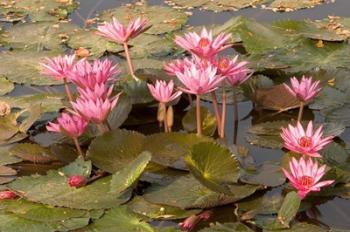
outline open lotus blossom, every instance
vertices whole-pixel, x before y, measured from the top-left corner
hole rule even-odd
[[[184,71],[186,67],[190,67],[192,62],[191,61],[190,59],[186,58],[184,59],[177,59],[169,63],[164,64],[164,69],[169,76],[176,76],[176,72],[184,72]]]
[[[307,194],[313,191],[319,192],[322,187],[330,185],[335,181],[333,180],[320,181],[322,177],[323,177],[325,173],[326,165],[319,167],[317,161],[313,162],[312,159],[305,160],[301,157],[299,161],[294,158],[289,162],[290,174],[286,169],[282,169],[285,175],[290,181],[294,188],[296,188],[301,199],[305,198]]]
[[[117,66],[112,64],[111,60],[106,59],[102,61],[100,60],[96,60],[92,63],[91,63],[85,59],[83,59],[76,64],[71,72],[69,72],[69,77],[71,81],[81,88],[88,88],[93,90],[96,85],[106,84],[109,81],[114,81],[113,77],[121,72]]]
[[[195,32],[190,32],[185,34],[184,37],[178,36],[175,37],[175,43],[186,50],[203,59],[211,60],[215,56],[221,51],[231,46],[226,44],[230,38],[230,34],[221,33],[213,39],[212,31],[208,32],[206,28],[203,28],[200,35]]]
[[[320,81],[313,81],[312,77],[307,77],[303,76],[299,83],[298,79],[295,77],[290,78],[291,86],[290,88],[287,84],[284,84],[285,88],[294,96],[303,102],[307,102],[308,101],[318,94],[321,90],[320,85]]]
[[[210,64],[206,68],[202,67],[197,67],[199,66],[192,62],[191,66],[187,67],[183,72],[176,72],[176,77],[180,80],[184,87],[179,87],[180,90],[187,93],[199,95],[208,93],[213,91],[218,88],[218,85],[223,81],[225,77],[217,75],[217,68]]]
[[[111,23],[107,23],[97,27],[98,32],[96,33],[118,43],[125,43],[129,40],[137,36],[143,32],[148,29],[148,20],[145,19],[140,17],[133,20],[130,20],[127,26],[125,26],[118,21],[114,16]]]
[[[155,99],[161,103],[167,103],[172,101],[179,97],[182,93],[181,91],[175,91],[174,93],[174,83],[172,80],[168,83],[164,81],[157,80],[155,84],[156,85],[148,84],[148,87],[150,91],[150,92]]]
[[[41,73],[44,75],[46,75],[58,80],[61,80],[67,78],[67,74],[72,70],[75,64],[75,55],[67,55],[63,56],[59,56],[52,58],[46,58],[46,62],[42,63],[41,64],[42,68]]]
[[[10,199],[14,199],[17,198],[17,194],[11,191],[7,190],[3,191],[0,191],[0,200]]]
[[[114,87],[112,84],[111,86],[107,88],[108,87],[104,84],[96,84],[94,87],[94,89],[88,88],[82,88],[78,87],[77,89],[80,97],[84,99],[90,99],[95,100],[101,98],[101,99],[105,99],[111,96]]]
[[[238,60],[238,56],[235,56],[233,59],[229,59],[226,57],[219,58],[215,63],[216,66],[218,70],[218,74],[222,76],[226,77],[227,82],[232,86],[236,86],[241,84],[247,80],[251,75],[249,75],[253,72],[246,67],[246,66],[248,62],[244,61],[240,62],[236,61]]]
[[[62,133],[68,136],[73,138],[77,138],[82,135],[87,127],[88,123],[85,119],[78,115],[71,114],[67,113],[62,113],[57,119],[57,123],[48,122],[50,123],[46,127],[48,131]]]
[[[117,95],[111,98],[99,98],[95,99],[92,97],[78,97],[76,101],[71,103],[75,111],[79,113],[85,120],[90,121],[97,124],[101,124],[105,122],[109,114],[117,104],[120,94]]]
[[[86,184],[87,180],[85,176],[75,175],[74,176],[70,176],[68,179],[68,184],[72,187],[78,188],[84,186]]]
[[[294,152],[306,155],[313,157],[321,157],[321,155],[317,152],[323,148],[323,147],[331,142],[334,136],[330,136],[322,138],[323,134],[323,126],[320,126],[315,132],[313,129],[313,124],[311,120],[307,126],[306,132],[300,122],[297,122],[296,128],[289,124],[287,128],[282,128],[281,136],[284,141],[284,147]]]

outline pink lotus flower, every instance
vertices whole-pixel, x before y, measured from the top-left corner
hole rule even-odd
[[[202,67],[198,67],[195,63],[192,63],[190,67],[186,68],[183,73],[179,72],[176,72],[177,78],[181,81],[185,88],[180,87],[178,88],[184,92],[192,94],[205,94],[213,91],[218,88],[218,85],[223,81],[225,77],[219,76],[216,74],[218,69],[210,64],[208,64],[206,68]]]
[[[107,88],[108,87],[104,84],[96,84],[94,87],[94,89],[86,88],[81,88],[79,87],[77,88],[80,98],[87,99],[96,100],[100,98],[101,99],[106,99],[110,97],[112,93],[114,87],[113,85]]]
[[[41,63],[42,68],[41,73],[44,75],[46,75],[58,80],[62,79],[67,78],[67,73],[71,71],[73,69],[75,62],[75,55],[65,55],[64,57],[60,56],[55,57],[51,59],[50,58],[46,58],[46,62],[45,63]]]
[[[174,92],[174,83],[172,80],[168,83],[167,83],[164,81],[157,80],[155,84],[155,85],[148,84],[148,87],[152,95],[155,99],[161,103],[167,103],[172,101],[179,97],[182,93],[183,92],[179,91]]]
[[[72,176],[68,178],[68,183],[71,187],[75,187],[78,188],[84,186],[86,184],[87,180],[85,176],[75,175],[76,176]]]
[[[251,75],[252,71],[247,68],[246,66],[248,62],[242,61],[244,62],[238,62],[238,56],[237,56],[232,59],[229,59],[225,57],[218,59],[215,63],[216,66],[218,70],[218,74],[222,76],[226,77],[226,81],[232,86],[236,86],[241,84],[247,80]]]
[[[319,167],[317,161],[313,162],[311,158],[306,161],[302,158],[298,161],[293,157],[289,164],[290,169],[290,173],[284,169],[282,169],[285,175],[289,180],[293,186],[295,188],[298,190],[298,194],[301,199],[305,198],[307,194],[313,191],[320,191],[320,188],[325,186],[330,185],[334,182],[334,180],[320,181],[320,180],[325,174],[326,165]]]
[[[98,30],[97,34],[105,37],[115,42],[120,43],[125,43],[129,40],[136,37],[137,36],[143,32],[148,29],[147,24],[148,24],[148,20],[141,18],[140,17],[134,20],[130,20],[128,26],[126,27],[120,23],[117,19],[113,17],[111,23],[107,23],[105,24],[106,25],[98,26],[97,30]]]
[[[113,76],[117,75],[121,72],[116,65],[113,65],[111,61],[107,59],[103,60],[96,60],[92,63],[91,63],[85,59],[83,59],[76,64],[71,72],[69,72],[69,77],[71,81],[75,83],[78,87],[83,88],[88,88],[93,90],[96,85],[100,85],[105,84],[109,81],[113,81]]]
[[[169,63],[165,64],[164,65],[164,69],[169,76],[176,76],[176,72],[180,72],[183,73],[185,69],[191,66],[192,62],[190,59],[186,58],[184,59],[177,59]]]
[[[215,56],[221,51],[231,46],[226,44],[230,38],[230,35],[222,33],[220,33],[217,37],[213,38],[212,31],[208,32],[206,28],[203,28],[200,35],[195,32],[190,32],[185,34],[184,37],[178,36],[175,37],[175,43],[186,50],[192,53],[201,58],[210,60]]]
[[[329,136],[322,139],[323,133],[323,128],[321,125],[314,133],[312,120],[308,124],[306,131],[303,128],[299,121],[296,127],[291,126],[293,125],[288,125],[288,128],[282,128],[281,136],[284,141],[284,147],[294,152],[306,155],[313,157],[321,157],[321,155],[317,152],[323,148],[323,147],[331,142],[334,136]]]
[[[100,98],[94,99],[94,97],[85,96],[83,97],[78,97],[76,101],[77,102],[71,102],[72,105],[75,111],[79,113],[84,119],[88,121],[92,121],[94,123],[99,124],[104,123],[107,118],[109,114],[117,104],[120,94],[117,95],[111,98]]]
[[[87,127],[88,123],[88,122],[81,117],[77,115],[73,115],[66,113],[62,113],[58,119],[57,118],[57,123],[53,123],[51,121],[46,127],[48,131],[55,132],[63,133],[70,137],[75,138],[76,138],[82,135]]]
[[[17,194],[11,191],[7,190],[8,191],[0,191],[0,200],[9,199],[13,199],[17,198]]]
[[[290,88],[288,85],[284,84],[285,88],[294,96],[303,102],[307,102],[308,101],[318,94],[321,90],[320,86],[320,81],[313,81],[312,77],[307,78],[304,75],[299,83],[298,79],[295,77],[290,78],[291,86]]]

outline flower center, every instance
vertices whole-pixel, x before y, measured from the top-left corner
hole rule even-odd
[[[224,70],[227,69],[228,65],[229,67],[229,63],[228,59],[224,58],[220,59],[218,66],[218,67],[220,70]]]
[[[310,147],[312,144],[312,140],[311,138],[307,136],[304,136],[300,138],[299,141],[299,145],[303,147]]]
[[[198,45],[202,48],[203,48],[207,47],[210,43],[209,39],[205,38],[201,38],[198,43]]]
[[[313,184],[314,180],[315,179],[309,176],[303,176],[299,179],[299,183],[304,186],[307,187],[311,187]]]

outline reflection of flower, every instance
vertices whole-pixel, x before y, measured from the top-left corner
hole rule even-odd
[[[152,95],[155,99],[161,103],[167,103],[172,101],[181,95],[182,93],[183,92],[179,91],[174,92],[174,83],[172,80],[168,83],[167,83],[164,81],[157,80],[155,84],[155,85],[148,84],[148,87]]]
[[[238,62],[238,56],[237,56],[232,59],[229,59],[225,57],[219,58],[216,62],[215,60],[215,64],[218,70],[218,74],[222,76],[226,77],[226,81],[232,86],[236,86],[241,84],[247,80],[251,75],[250,76],[251,71],[246,67],[247,63],[246,61]]]
[[[218,86],[225,78],[217,75],[217,68],[209,64],[205,67],[200,67],[193,62],[190,67],[186,68],[183,73],[180,72],[176,72],[177,77],[182,83],[185,87],[180,87],[178,88],[187,93],[199,95],[208,93],[214,91]]]
[[[120,23],[117,19],[113,17],[112,22],[101,26],[98,26],[98,30],[97,34],[98,34],[118,43],[126,43],[128,40],[133,38],[137,36],[143,32],[147,29],[148,20],[141,18],[140,17],[134,20],[130,20],[127,27]]]
[[[335,180],[331,180],[323,181],[319,182],[322,177],[323,177],[325,173],[326,165],[319,167],[317,162],[313,162],[311,158],[306,161],[302,158],[298,161],[293,157],[289,163],[290,173],[284,169],[282,169],[285,175],[289,180],[293,186],[298,190],[298,194],[302,200],[309,192],[314,191],[320,191],[320,188],[332,184]]]
[[[6,116],[6,115],[10,114],[11,110],[11,109],[10,105],[5,102],[1,101],[0,102],[0,117]]]
[[[231,46],[226,44],[230,38],[230,34],[221,33],[213,39],[212,31],[208,32],[206,28],[203,28],[200,35],[195,32],[190,32],[185,34],[184,37],[176,36],[175,43],[186,50],[203,59],[207,59],[210,60],[214,58],[219,52]]]
[[[48,131],[55,132],[63,133],[70,137],[75,138],[81,136],[84,132],[88,124],[86,120],[81,117],[77,115],[73,115],[66,113],[62,113],[57,119],[57,123],[48,122],[50,123],[46,127]]]
[[[85,185],[87,180],[86,181],[86,177],[78,175],[74,175],[76,176],[72,176],[68,178],[68,184],[72,187],[81,187]]]
[[[67,78],[67,74],[72,70],[75,64],[75,55],[66,55],[64,56],[59,56],[49,59],[51,58],[46,58],[46,62],[45,63],[41,63],[42,68],[41,73],[44,75],[46,75],[58,80],[64,79]]]
[[[17,198],[17,197],[16,193],[6,190],[8,191],[0,191],[0,200],[7,199],[13,199]]]
[[[303,76],[300,82],[298,80],[295,76],[290,79],[291,85],[291,87],[285,84],[284,85],[287,90],[300,101],[305,102],[311,99],[318,94],[321,90],[320,86],[320,81],[313,81],[312,77],[306,78],[308,77]]]
[[[294,152],[306,155],[313,157],[321,157],[318,151],[322,149],[326,145],[332,141],[333,136],[329,136],[322,139],[323,133],[323,128],[321,125],[314,133],[312,120],[308,124],[306,131],[298,121],[296,128],[289,124],[287,128],[282,128],[281,136],[284,141],[284,147]]]

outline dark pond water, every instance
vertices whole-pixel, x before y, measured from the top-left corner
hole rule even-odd
[[[330,15],[339,16],[350,17],[350,0],[337,0],[336,3],[322,5],[315,8],[286,13],[276,13],[266,10],[249,8],[235,12],[226,12],[218,14],[208,11],[204,11],[194,10],[192,15],[188,23],[195,26],[213,24],[219,24],[224,22],[232,17],[240,15],[257,19],[259,21],[270,21],[278,19],[321,19]],[[284,152],[280,150],[272,150],[253,146],[247,143],[245,139],[245,132],[252,124],[269,120],[276,120],[282,117],[285,118],[296,117],[297,111],[288,112],[277,115],[272,112],[265,111],[259,112],[252,111],[252,106],[250,102],[241,102],[239,106],[240,121],[239,122],[237,144],[247,147],[257,163],[261,163],[265,160],[279,160]],[[317,220],[327,225],[341,229],[350,229],[350,202],[339,198],[335,198],[325,203],[316,206],[320,213],[317,217]],[[100,11],[119,6],[123,4],[133,2],[124,0],[81,0],[79,9],[74,12],[71,16],[73,22],[83,26],[86,19],[95,17]],[[309,119],[313,119],[317,121],[323,121],[322,117],[318,114],[308,110],[306,114]],[[232,141],[233,136],[232,123],[228,123],[227,126],[229,129],[227,133],[227,140]],[[33,91],[32,89],[25,89],[21,88],[11,94],[24,94]],[[348,128],[344,134],[340,138],[345,141],[350,141],[350,131]],[[233,122],[232,109],[228,108],[228,122]],[[163,4],[163,1],[155,0],[150,0],[149,4]],[[221,213],[227,212],[228,219],[233,209],[227,210],[224,209]]]

